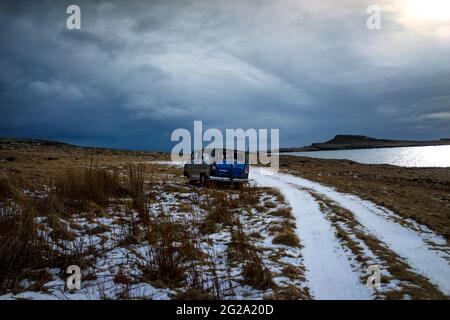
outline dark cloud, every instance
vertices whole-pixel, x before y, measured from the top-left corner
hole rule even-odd
[[[232,128],[280,128],[281,145],[300,145],[329,138],[338,133],[366,134],[381,137],[428,139],[450,136],[450,36],[434,33],[403,21],[400,12],[387,0],[376,1],[384,8],[382,31],[371,31],[366,28],[366,8],[373,2],[368,0],[326,1],[303,0],[214,1],[76,1],[82,11],[82,30],[69,30],[65,28],[66,9],[73,1],[49,1],[2,1],[0,10],[0,135],[57,139],[82,144],[143,149],[170,149],[170,135],[172,130],[179,127],[190,128],[194,120],[203,120],[205,127]]]

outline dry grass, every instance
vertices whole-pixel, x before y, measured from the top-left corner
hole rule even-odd
[[[237,201],[230,198],[229,194],[225,191],[214,189],[207,190],[208,200],[201,205],[207,212],[207,216],[203,220],[200,225],[200,231],[205,234],[210,234],[219,231],[219,224],[226,225],[231,225],[234,219],[233,210],[240,206]]]
[[[298,237],[295,232],[296,225],[292,213],[292,209],[289,207],[281,207],[274,211],[270,211],[270,214],[277,217],[283,218],[282,222],[274,225],[269,228],[269,233],[275,236],[272,241],[273,244],[278,244],[290,246],[295,247],[301,247],[300,241]]]
[[[242,225],[237,221],[235,223],[236,227],[232,228],[232,238],[227,253],[229,263],[243,263],[243,269],[242,273],[243,279],[243,284],[250,285],[257,289],[264,290],[274,287],[272,280],[272,274],[264,265],[260,257],[256,248],[252,244],[249,238],[242,229]]]
[[[11,198],[1,202],[0,211],[0,291],[4,292],[8,290],[20,291],[19,281],[23,279],[27,279],[37,281],[34,286],[36,290],[42,282],[49,281],[48,268],[55,268],[65,269],[69,264],[76,264],[82,267],[86,266],[86,256],[93,252],[77,241],[76,235],[68,229],[68,224],[63,221],[61,211],[55,210],[55,203],[54,192],[46,197],[28,197],[9,184],[3,182],[3,188],[11,191],[3,194]],[[36,218],[45,216],[46,223],[49,227],[49,231],[45,231],[42,224],[38,224]],[[57,244],[62,241],[68,241],[73,244],[68,247],[61,247]]]
[[[186,276],[186,262],[195,258],[197,254],[196,249],[192,245],[192,240],[186,226],[175,222],[172,217],[161,214],[156,217],[152,218],[148,227],[147,240],[150,245],[148,248],[148,259],[143,267],[144,279],[157,286],[178,287],[184,283]]]
[[[118,173],[109,171],[101,168],[96,168],[91,167],[78,171],[71,169],[67,170],[65,175],[56,180],[54,187],[56,204],[63,206],[62,210],[73,212],[72,208],[77,212],[87,209],[90,201],[102,206],[106,206],[109,202],[109,199],[113,197],[121,197],[127,195],[128,191],[119,180]]]
[[[144,194],[145,176],[145,165],[143,164],[130,164],[129,167],[129,180],[131,195],[134,198],[138,198]]]
[[[253,207],[260,203],[260,191],[252,186],[247,188],[241,188],[238,193],[238,197],[231,197],[225,193],[216,191],[212,191],[214,205],[207,206],[208,215],[204,220],[209,224],[214,223],[214,227],[220,224],[230,226],[231,238],[227,251],[228,263],[232,265],[235,264],[242,265],[242,283],[253,287],[260,290],[266,290],[275,286],[272,281],[272,274],[264,264],[257,250],[248,236],[244,231],[239,218],[239,214],[235,209],[245,206]]]
[[[116,150],[96,148],[82,148],[70,146],[65,146],[40,143],[39,145],[31,143],[12,143],[0,139],[0,167],[10,176],[17,176],[17,180],[21,183],[20,187],[31,189],[40,189],[44,185],[50,185],[50,182],[63,175],[67,168],[71,168],[75,171],[92,166],[111,169],[115,168],[119,169],[126,166],[132,162],[147,162],[157,160],[169,160],[169,154],[121,150]],[[15,158],[15,161],[1,161],[10,157]],[[159,171],[163,167],[159,165],[156,169]],[[165,169],[174,171],[174,167]]]
[[[295,279],[301,279],[302,277],[301,273],[299,269],[300,268],[295,267],[291,265],[287,265],[283,268],[282,273],[283,276]]]
[[[13,185],[11,184],[11,180],[9,176],[4,174],[0,174],[0,202],[3,202],[9,200],[17,201],[21,202],[24,201],[24,197],[22,193]]]
[[[290,230],[281,233],[275,237],[274,238],[272,242],[274,244],[280,244],[294,247],[298,247],[300,246],[300,242],[296,234]]]
[[[254,207],[258,205],[259,203],[259,198],[260,192],[264,191],[264,189],[262,188],[257,188],[253,186],[247,186],[245,187],[240,189],[239,191],[239,195],[240,205]]]
[[[119,241],[119,245],[123,247],[127,247],[131,245],[139,244],[139,243],[143,242],[144,238],[141,221],[141,219],[135,217],[131,208],[126,207],[126,211],[127,219],[121,219],[117,222],[121,225],[123,238]],[[148,224],[143,225],[149,225]]]
[[[75,264],[84,269],[91,263],[87,257],[95,258],[97,254],[95,247],[83,244],[69,227],[77,225],[69,222],[72,217],[78,217],[85,212],[89,222],[96,216],[103,216],[107,213],[105,208],[117,199],[127,196],[132,196],[134,208],[139,212],[141,219],[128,219],[125,226],[127,239],[123,239],[122,243],[137,243],[143,240],[141,225],[150,226],[148,218],[147,201],[144,190],[145,169],[144,165],[130,165],[127,176],[119,176],[118,170],[110,170],[92,165],[87,168],[73,168],[62,171],[52,179],[53,183],[44,196],[40,193],[27,197],[10,184],[8,177],[0,177],[0,198],[5,201],[1,203],[0,230],[1,243],[0,252],[0,289],[14,288],[20,279],[34,277],[35,270],[44,270],[51,267],[64,269],[71,264]],[[164,275],[161,279],[169,278],[174,279],[177,270],[175,261],[170,261],[170,247],[167,237],[173,233],[167,226],[172,225],[164,221],[160,223],[152,223],[152,232],[148,239],[154,242],[152,257],[158,268],[157,276]],[[102,225],[85,230],[85,236],[97,235],[109,232],[111,228]],[[48,232],[38,234],[38,226],[34,220],[36,216],[45,217],[45,223],[48,227]],[[61,246],[63,239],[71,244]],[[155,240],[156,233],[161,237]],[[17,203],[13,205],[12,199]]]
[[[227,252],[228,259],[229,263],[240,262],[245,261],[247,254],[247,250],[253,250],[250,241],[248,237],[243,230],[241,224],[237,222],[237,225],[231,229],[231,240],[228,247]]]
[[[289,285],[289,286],[277,289],[274,293],[270,295],[264,296],[264,300],[310,300],[311,298],[309,291],[307,288],[299,288],[295,286],[291,285]]]
[[[24,276],[35,278],[41,273],[41,269],[49,265],[53,258],[53,252],[47,240],[38,235],[38,228],[35,221],[35,212],[34,208],[27,205],[23,206],[12,204],[6,204],[0,208],[0,291],[4,291],[8,288],[16,288],[19,280]]]
[[[73,169],[67,170],[56,179],[46,196],[38,195],[26,196],[10,184],[10,179],[2,177],[0,181],[0,194],[1,198],[0,215],[0,290],[4,291],[8,289],[18,290],[18,284],[21,279],[36,279],[48,277],[47,268],[60,268],[64,270],[68,265],[75,264],[83,268],[87,266],[90,262],[85,258],[96,254],[95,248],[87,246],[77,239],[76,234],[68,229],[70,224],[63,219],[75,214],[80,214],[80,210],[90,210],[94,208],[94,214],[100,214],[105,206],[110,202],[110,197],[119,197],[130,193],[119,179],[118,174],[101,168],[91,167],[77,170]],[[49,232],[43,232],[42,226],[37,224],[35,217],[45,217],[45,222],[48,227]],[[109,230],[101,226],[87,230],[86,234],[99,234]],[[71,246],[60,246],[61,241],[69,241]]]
[[[188,289],[173,296],[173,299],[178,300],[217,300],[217,296],[213,293],[210,291],[204,289],[198,288],[188,288]]]
[[[274,216],[282,217],[290,219],[293,219],[292,213],[292,209],[291,208],[283,207],[284,208],[279,208],[276,210],[269,213]]]
[[[257,289],[264,290],[274,287],[274,283],[272,281],[272,276],[270,271],[265,267],[257,253],[256,250],[247,250],[248,255],[246,264],[243,269],[243,284],[247,284],[252,286]]]
[[[149,225],[148,206],[148,199],[145,194],[144,190],[145,184],[145,173],[146,169],[144,164],[129,164],[129,174],[128,178],[129,182],[130,190],[133,202],[133,207],[139,214],[141,220],[144,225]]]
[[[57,213],[52,212],[51,214],[50,212],[46,218],[46,221],[51,230],[49,235],[53,241],[62,240],[72,241],[76,240],[76,234],[72,231],[69,230],[67,223],[62,222],[61,218],[60,217]]]

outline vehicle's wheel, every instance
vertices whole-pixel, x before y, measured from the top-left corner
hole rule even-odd
[[[205,175],[203,174],[201,175],[200,176],[200,186],[202,187],[206,187],[207,185],[207,179]]]
[[[233,185],[235,189],[240,189],[241,188],[241,184],[238,182],[234,182]]]

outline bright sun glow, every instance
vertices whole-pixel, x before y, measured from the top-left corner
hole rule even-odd
[[[441,23],[450,22],[450,0],[402,0],[402,8],[404,19],[411,23],[419,24],[424,23],[428,24],[429,23],[433,24],[437,23]]]
[[[397,13],[398,21],[406,27],[406,28],[414,33],[425,35],[433,36],[443,45],[450,46],[450,0],[398,0],[392,4]]]

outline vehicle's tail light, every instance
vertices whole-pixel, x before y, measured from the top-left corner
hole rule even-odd
[[[247,174],[249,173],[249,166],[246,166],[245,169],[244,173],[245,171],[245,174]]]

